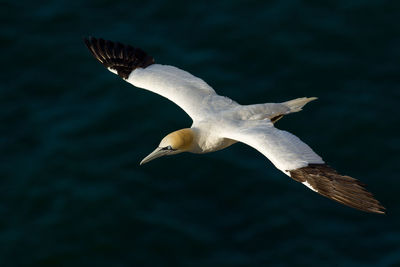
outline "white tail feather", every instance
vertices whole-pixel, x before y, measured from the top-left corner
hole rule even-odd
[[[299,98],[284,102],[282,104],[286,105],[290,110],[291,111],[287,113],[297,112],[301,111],[303,106],[307,104],[309,102],[317,99],[317,97],[301,97],[303,98]]]

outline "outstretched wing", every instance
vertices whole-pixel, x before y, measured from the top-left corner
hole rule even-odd
[[[216,95],[215,91],[205,82],[201,79],[194,76],[187,72],[175,67],[166,65],[155,64],[154,59],[141,49],[115,42],[90,37],[84,40],[86,45],[97,60],[101,62],[108,70],[118,75],[126,81],[137,87],[145,89],[160,95],[172,101],[182,108],[192,119],[201,118],[202,114],[202,101],[209,96]]]
[[[311,148],[297,137],[287,131],[283,131],[273,127],[273,124],[265,121],[243,122],[237,130],[231,129],[226,131],[225,137],[245,143],[256,149],[269,159],[275,166],[293,179],[304,184],[312,190],[322,195],[347,206],[368,212],[377,213],[384,213],[384,207],[375,199],[371,193],[367,191],[359,181],[351,177],[338,174],[335,170],[325,164],[321,157],[316,154]]]

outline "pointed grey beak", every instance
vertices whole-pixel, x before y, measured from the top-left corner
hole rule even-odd
[[[164,150],[160,147],[158,147],[151,153],[143,159],[140,163],[140,165],[144,164],[152,160],[157,158],[168,154],[169,152],[168,150]]]

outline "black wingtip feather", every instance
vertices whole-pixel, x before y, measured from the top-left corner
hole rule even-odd
[[[84,39],[84,43],[96,59],[102,63],[105,67],[116,71],[120,77],[127,80],[131,72],[137,68],[144,68],[155,63],[154,58],[150,56],[145,52],[139,48],[135,48],[129,45],[125,45],[118,42],[114,42],[100,38],[89,37]]]
[[[351,177],[338,174],[335,170],[325,164],[311,164],[308,166],[290,171],[290,176],[295,180],[302,183],[306,182],[321,195],[353,208],[372,213],[385,214],[385,209],[378,200],[374,198],[373,194],[367,191],[364,184],[357,180]]]

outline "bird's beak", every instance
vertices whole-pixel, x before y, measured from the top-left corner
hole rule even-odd
[[[152,160],[168,154],[170,152],[167,150],[162,150],[162,148],[160,147],[158,147],[151,153],[143,159],[140,163],[140,165],[144,164]]]

